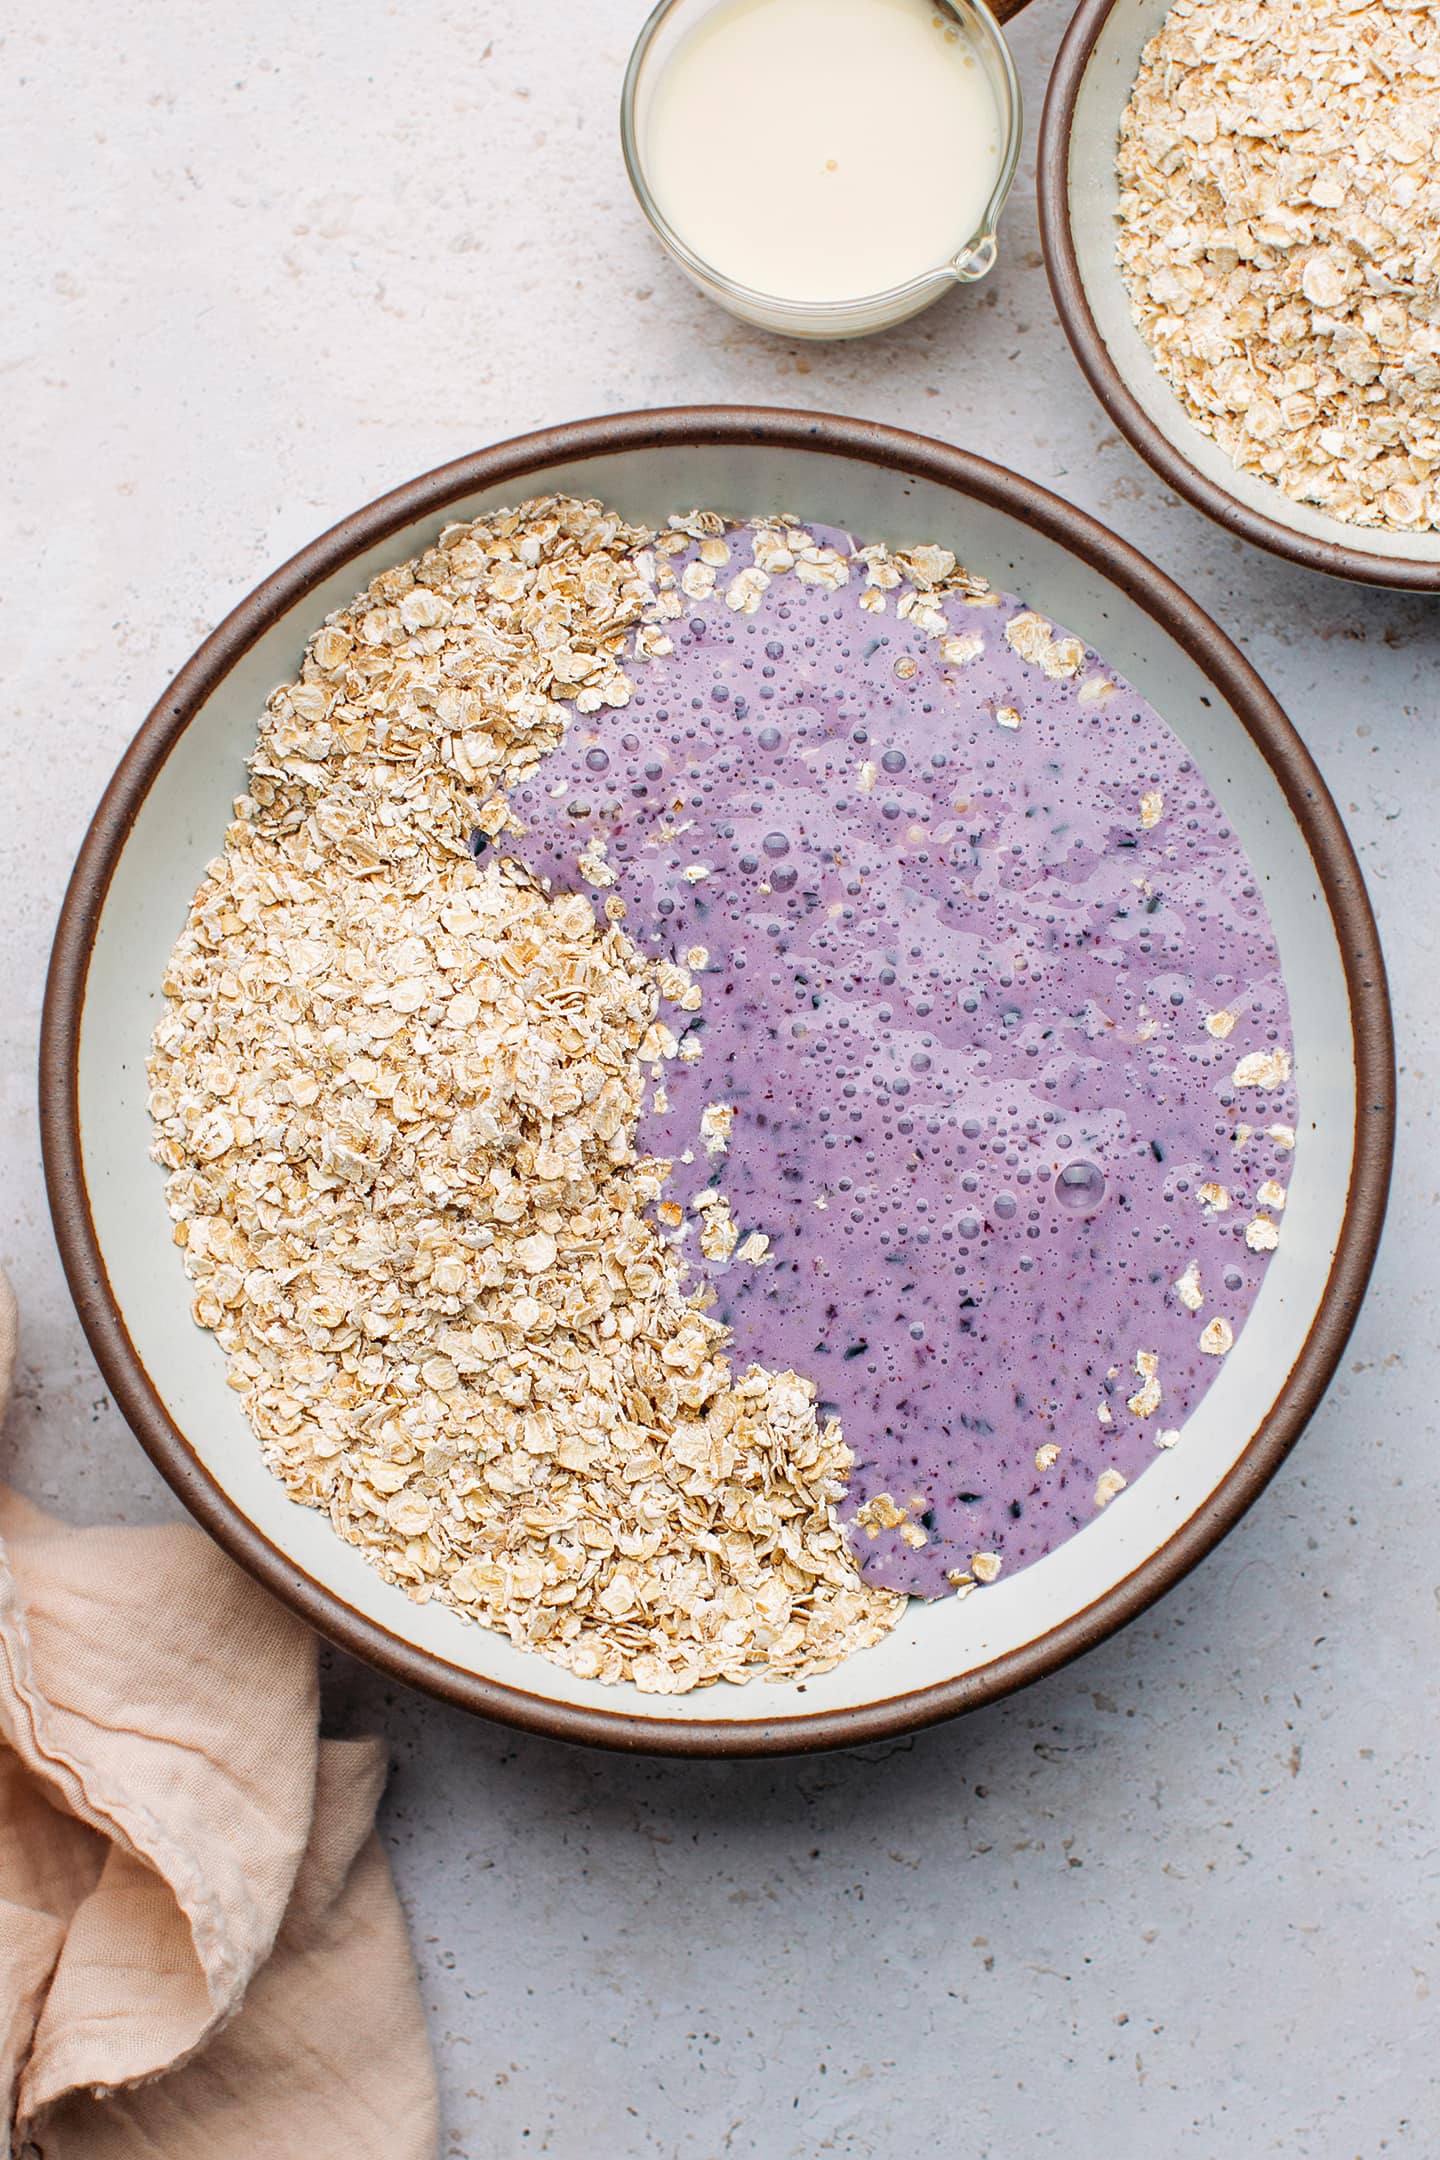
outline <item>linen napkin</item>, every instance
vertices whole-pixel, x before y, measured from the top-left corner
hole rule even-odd
[[[316,1639],[192,1526],[74,1530],[0,1487],[0,2078],[13,2152],[53,2160],[433,2160],[439,2138],[434,2078],[404,1921],[372,1821],[385,1774],[378,1740],[319,1740]],[[13,1375],[16,1328],[14,1298],[0,1274],[0,1417]]]

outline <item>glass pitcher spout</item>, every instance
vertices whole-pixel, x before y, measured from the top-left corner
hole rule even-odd
[[[993,268],[998,256],[998,247],[995,232],[987,232],[971,243],[954,258],[948,267],[957,281],[964,283],[973,282],[982,278]]]

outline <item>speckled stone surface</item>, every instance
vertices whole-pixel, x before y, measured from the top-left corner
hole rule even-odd
[[[688,1766],[585,1755],[468,1720],[330,1658],[331,1726],[385,1732],[395,1761],[384,1824],[413,1927],[444,2087],[444,2160],[709,2160],[931,2154],[1366,2160],[1440,2146],[1437,1764],[1437,1228],[1440,607],[1311,578],[1233,543],[1169,497],[1109,427],[1068,357],[1040,265],[1029,181],[1017,188],[990,283],[876,342],[798,350],[717,316],[659,257],[630,203],[613,127],[620,76],[641,0],[298,9],[262,0],[241,11],[61,0],[7,32],[5,399],[3,951],[0,1252],[23,1298],[22,1374],[0,1470],[75,1519],[156,1519],[174,1508],[105,1396],[69,1304],[47,1226],[32,1079],[45,956],[65,876],[96,796],[147,706],[208,627],[272,565],[348,509],[435,462],[526,427],[625,405],[730,398],[854,411],[950,437],[1058,488],[1147,550],[1235,635],[1305,731],[1349,821],[1382,920],[1401,1036],[1403,1126],[1396,1198],[1374,1288],[1332,1394],[1285,1470],[1225,1546],[1160,1608],[1066,1673],[968,1722],[866,1753],[755,1766]],[[1037,0],[1012,32],[1033,115],[1067,9]]]

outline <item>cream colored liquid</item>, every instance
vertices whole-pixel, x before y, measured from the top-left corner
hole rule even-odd
[[[724,0],[680,42],[664,64],[642,119],[642,153],[652,193],[672,228],[705,263],[752,290],[804,301],[842,300],[879,293],[940,267],[976,236],[997,177],[1001,154],[1000,117],[985,69],[960,24],[925,0]]]

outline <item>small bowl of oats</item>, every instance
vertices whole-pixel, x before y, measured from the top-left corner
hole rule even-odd
[[[1433,11],[1345,0],[1082,0],[1061,43],[1044,111],[1039,158],[1039,215],[1049,276],[1062,321],[1084,373],[1119,430],[1175,491],[1233,533],[1288,560],[1362,582],[1412,591],[1440,591],[1440,337],[1433,320],[1440,279],[1440,197],[1429,146],[1440,124],[1440,30]]]
[[[139,731],[86,836],[58,930],[43,1029],[42,1128],[56,1232],[82,1319],[117,1403],[186,1506],[239,1560],[316,1627],[387,1671],[469,1708],[560,1737],[630,1748],[731,1755],[859,1743],[993,1700],[1106,1636],[1205,1554],[1274,1472],[1331,1378],[1364,1289],[1384,1210],[1393,1120],[1389,1008],[1373,922],[1345,831],[1299,737],[1220,630],[1134,550],[1035,485],[943,444],[828,415],[723,408],[628,414],[556,429],[465,458],[360,511],[277,572],[204,643]]]

